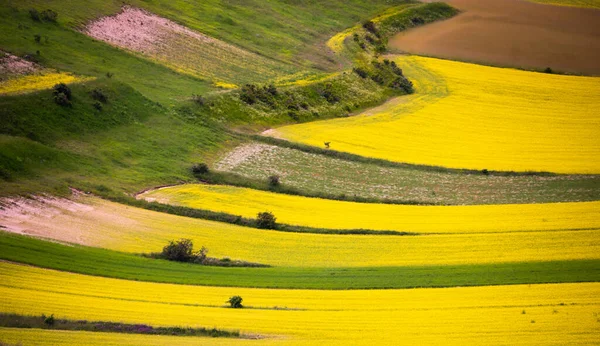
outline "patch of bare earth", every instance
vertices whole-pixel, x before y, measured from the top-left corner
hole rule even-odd
[[[463,12],[457,16],[445,21],[435,23],[401,33],[390,40],[390,46],[396,50],[409,53],[488,64],[535,69],[544,69],[548,67],[558,71],[596,75],[600,75],[600,10],[543,5],[519,0],[450,0],[445,1]]]
[[[93,198],[76,193],[71,199],[47,196],[0,198],[0,228],[5,231],[64,242],[92,246],[96,245],[99,239],[98,233],[93,226],[100,221],[113,223],[122,227],[133,226],[131,219],[121,217],[116,213],[111,213],[92,205]]]
[[[29,74],[34,73],[42,69],[41,67],[31,62],[16,56],[0,51],[0,81],[1,81],[10,77]]]
[[[228,153],[222,159],[218,161],[215,168],[221,171],[229,171],[235,168],[253,157],[257,157],[261,155],[264,151],[273,151],[276,147],[264,144],[256,143],[249,143],[237,147],[233,150]]]
[[[239,80],[243,81],[255,79],[260,80],[278,75],[277,70],[282,68],[281,64],[269,59],[193,30],[167,19],[138,8],[125,6],[120,13],[112,16],[103,17],[88,24],[84,30],[87,35],[115,46],[143,54],[168,66],[179,72],[190,74],[198,77],[234,83]]]

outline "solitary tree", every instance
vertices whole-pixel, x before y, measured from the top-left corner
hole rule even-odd
[[[231,308],[243,308],[243,307],[242,303],[243,299],[241,296],[237,296],[237,295],[229,298],[229,299],[227,302],[230,304]]]
[[[276,227],[276,217],[270,212],[262,212],[257,214],[257,224],[258,228],[265,229],[275,229]]]

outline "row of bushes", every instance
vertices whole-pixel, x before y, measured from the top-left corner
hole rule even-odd
[[[58,17],[58,13],[50,9],[48,9],[41,11],[41,12],[36,9],[29,9],[29,14],[32,20],[40,22],[44,22],[43,21],[55,23],[56,22]]]
[[[384,58],[383,63],[377,60],[373,60],[370,67],[354,67],[352,71],[362,78],[369,78],[378,84],[384,86],[409,94],[414,92],[413,84],[403,75],[403,71],[399,68],[395,62]]]

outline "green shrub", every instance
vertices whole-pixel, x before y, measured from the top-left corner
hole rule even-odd
[[[241,296],[237,296],[237,295],[229,298],[227,302],[229,303],[231,308],[243,308],[243,307],[242,303],[243,299]]]
[[[193,247],[193,243],[191,239],[181,239],[178,241],[170,241],[168,245],[164,247],[160,254],[151,254],[150,256],[154,258],[161,258],[173,261],[182,262],[189,262],[201,264],[207,259],[208,249],[204,247],[194,253]]]
[[[54,22],[56,22],[57,21],[58,13],[52,10],[48,9],[41,12],[41,19],[45,21]]]
[[[91,91],[91,97],[95,100],[100,102],[105,103],[108,101],[108,98],[101,89],[97,88]]]
[[[71,101],[72,94],[71,90],[67,85],[63,83],[59,83],[59,84],[54,85],[53,89],[55,94],[61,93],[65,95],[69,101],[70,99]]]
[[[39,34],[35,34],[34,37],[34,39],[36,43],[40,43],[41,41],[41,35]]]
[[[363,79],[368,77],[368,72],[364,69],[359,67],[355,67],[354,69],[353,67],[353,72],[360,76]]]
[[[369,21],[364,22],[362,26],[363,26],[363,28],[370,32],[374,34],[378,34],[378,30],[374,22],[373,22],[369,20]]]
[[[40,14],[38,10],[34,9],[29,9],[29,14],[32,20],[37,21],[41,21]]]
[[[189,239],[182,239],[178,241],[171,241],[168,245],[164,247],[161,254],[166,259],[173,261],[184,262],[188,262],[192,260],[193,256],[193,242]]]
[[[67,95],[61,92],[54,94],[54,101],[59,105],[65,107],[70,107],[73,105],[72,104]]]
[[[260,212],[262,213],[258,213],[256,223],[257,223],[257,227],[263,229],[276,229],[277,226],[276,221],[276,217],[270,212]]]
[[[201,175],[205,174],[209,172],[209,168],[207,164],[205,163],[197,163],[199,164],[195,164],[192,168],[192,173],[195,175]]]
[[[95,101],[93,105],[93,106],[96,110],[101,111],[103,110],[103,106],[101,102],[97,101]]]
[[[411,81],[404,77],[399,77],[394,80],[390,86],[391,87],[395,89],[402,90],[411,95],[414,91],[413,83]]]
[[[268,180],[269,186],[274,187],[279,186],[280,184],[280,177],[277,175],[272,175],[268,177]]]
[[[44,318],[44,324],[50,327],[55,325],[55,319],[53,313],[51,316]]]

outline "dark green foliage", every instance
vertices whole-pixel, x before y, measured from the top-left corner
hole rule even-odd
[[[38,10],[34,9],[29,9],[28,12],[32,20],[37,21],[41,21],[40,14]]]
[[[243,307],[242,303],[243,299],[241,296],[237,296],[237,295],[229,298],[227,302],[229,303],[231,308],[243,308]]]
[[[44,21],[52,22],[56,22],[57,21],[58,13],[52,10],[48,9],[41,12],[41,19]]]
[[[173,261],[184,262],[190,262],[193,257],[193,242],[189,239],[182,239],[178,241],[170,241],[170,243],[163,248],[162,253],[163,258]]]
[[[58,83],[60,84],[56,84],[53,88],[54,92],[55,95],[60,93],[64,94],[67,98],[69,100],[71,100],[72,96],[72,94],[71,89],[67,85],[63,83]]]
[[[43,320],[45,325],[50,327],[54,326],[55,322],[54,314],[50,315],[52,316],[46,317],[43,316]]]
[[[391,87],[395,89],[402,90],[406,93],[411,95],[414,91],[413,83],[406,78],[402,76],[395,79],[390,86]]]
[[[241,100],[250,105],[252,105],[258,102],[261,102],[271,107],[275,107],[275,101],[274,97],[278,95],[277,89],[274,85],[262,86],[263,87],[253,84],[245,84],[241,89],[240,96],[239,96]]]
[[[221,330],[213,328],[209,329],[205,328],[173,327],[154,327],[142,324],[128,324],[116,322],[77,320],[58,319],[54,319],[53,315],[50,317],[43,316],[29,316],[6,313],[0,313],[0,327],[9,328],[27,328],[65,330],[78,331],[101,332],[110,332],[132,334],[165,335],[180,336],[199,336],[222,337],[240,337],[239,332]],[[47,322],[51,317],[52,320],[51,325]]]
[[[39,22],[43,21],[52,22],[56,22],[57,20],[58,14],[54,11],[49,9],[45,10],[40,13],[37,9],[29,9],[29,11],[28,12],[32,20]]]
[[[319,92],[319,94],[323,97],[331,104],[337,103],[340,101],[340,97],[335,93],[333,86],[330,82],[324,85],[324,86]]]
[[[209,168],[207,164],[205,163],[197,163],[199,164],[195,164],[192,168],[192,173],[195,175],[201,175],[206,174],[209,172]]]
[[[414,17],[410,19],[412,20],[411,21],[414,26],[417,26],[425,24],[425,20],[423,18],[419,17]]]
[[[61,92],[55,92],[54,95],[54,101],[59,105],[65,107],[70,107],[73,105],[72,104],[69,97],[65,93]]]
[[[549,67],[547,67],[544,71],[544,73],[546,73],[551,74],[555,72]]]
[[[165,246],[160,254],[152,254],[148,257],[156,258],[160,258],[172,261],[183,262],[188,262],[200,264],[203,264],[207,257],[208,249],[204,247],[194,253],[193,247],[193,243],[191,239],[181,239],[178,241],[172,241],[166,246]]]
[[[382,32],[384,37],[390,37],[396,33],[414,27],[419,26],[439,20],[449,18],[457,14],[458,10],[442,2],[434,2],[410,8],[394,16],[383,19],[379,24],[379,31]]]
[[[41,41],[41,35],[39,34],[35,34],[34,37],[34,39],[36,43],[40,43]]]
[[[269,186],[274,187],[276,187],[280,185],[280,177],[277,175],[272,175],[268,177],[268,180]]]
[[[101,102],[97,101],[93,103],[93,106],[96,110],[101,111],[103,110],[103,106]]]
[[[363,26],[363,28],[370,32],[375,34],[378,33],[378,30],[376,26],[373,22],[369,20],[369,21],[364,22],[362,26]]]
[[[108,97],[100,88],[96,88],[92,90],[90,94],[93,99],[102,103],[107,103],[108,101]]]
[[[294,110],[291,110],[287,113],[289,117],[295,121],[299,121],[300,119],[298,112]]]
[[[271,212],[261,212],[257,214],[257,218],[256,223],[258,228],[265,229],[277,229],[276,218]]]
[[[353,72],[360,76],[362,78],[367,78],[368,76],[368,72],[364,69],[359,67],[355,67],[354,69],[353,67]]]

